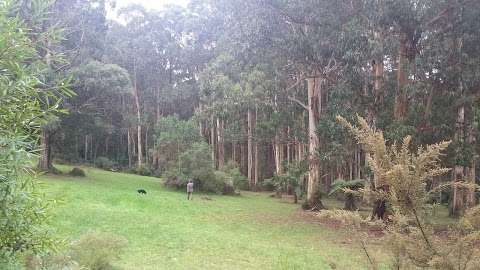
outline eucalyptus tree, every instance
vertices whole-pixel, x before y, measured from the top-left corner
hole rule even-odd
[[[59,81],[66,80],[68,69],[90,58],[100,57],[103,44],[102,33],[105,29],[105,11],[106,1],[102,0],[81,1],[77,0],[43,1],[20,0],[22,1],[15,1],[16,11],[34,33],[40,33],[36,36],[31,36],[48,66],[44,69],[45,89],[55,84]],[[53,171],[52,162],[53,158],[51,146],[56,132],[59,128],[59,119],[54,119],[43,126],[41,139],[42,151],[38,165],[39,169],[46,171]],[[38,10],[42,11],[44,15],[40,18]],[[51,101],[45,100],[46,105]]]
[[[64,158],[72,158],[78,161],[78,156],[83,156],[85,161],[91,160],[95,161],[97,154],[99,145],[104,145],[105,148],[104,155],[108,157],[109,147],[109,140],[113,133],[117,133],[124,123],[122,115],[122,102],[131,91],[131,85],[130,78],[126,70],[114,64],[105,64],[96,61],[92,61],[69,70],[72,77],[71,86],[77,95],[66,100],[65,105],[69,112],[67,116],[62,117],[62,134],[64,139],[62,153],[74,153],[69,157],[64,155]],[[84,144],[83,152],[79,145]],[[103,136],[93,136],[93,134],[100,134]]]
[[[316,131],[318,122],[324,110],[326,91],[340,71],[342,65],[338,56],[342,53],[338,51],[342,35],[342,26],[348,22],[350,15],[354,10],[346,3],[334,1],[310,2],[278,1],[247,1],[240,4],[230,4],[235,7],[230,11],[240,25],[241,32],[246,32],[249,39],[243,42],[248,49],[252,46],[259,51],[275,51],[273,55],[279,59],[284,59],[285,73],[283,80],[291,84],[284,84],[283,94],[287,96],[306,110],[308,117],[309,173],[307,189],[307,201],[313,207],[322,207],[318,197],[321,165],[317,155],[319,144],[319,139]],[[302,86],[304,81],[307,81],[306,93],[306,103],[300,99],[305,96],[304,92],[298,93],[303,96],[295,96],[294,91],[296,85]]]

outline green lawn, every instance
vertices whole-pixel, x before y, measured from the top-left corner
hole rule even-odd
[[[196,194],[193,201],[187,201],[184,193],[165,189],[159,179],[86,168],[87,178],[74,178],[66,175],[56,176],[45,176],[41,177],[42,187],[50,198],[59,200],[52,223],[61,237],[70,241],[91,230],[119,234],[128,239],[128,246],[117,266],[126,269],[366,269],[366,259],[359,248],[350,242],[346,233],[313,223],[300,217],[297,205],[271,198],[264,194],[244,192],[238,197],[209,195],[213,200],[200,199],[204,195]],[[135,191],[139,188],[144,188],[148,191],[148,196],[141,196]],[[58,166],[61,170],[66,171],[71,167]]]

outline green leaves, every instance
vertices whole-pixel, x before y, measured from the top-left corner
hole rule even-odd
[[[34,174],[30,167],[32,159],[36,151],[37,136],[40,126],[46,124],[60,112],[61,96],[67,96],[71,94],[62,80],[51,80],[48,73],[50,69],[48,57],[42,57],[40,51],[46,49],[31,41],[36,37],[41,37],[49,39],[49,32],[35,32],[36,28],[29,31],[19,17],[9,15],[17,10],[11,6],[9,1],[0,5],[0,263],[15,260],[18,253],[27,251],[38,252],[54,247],[53,239],[46,225],[49,217],[49,205],[36,190]],[[30,7],[32,19],[40,19],[48,6],[46,1],[32,1]]]

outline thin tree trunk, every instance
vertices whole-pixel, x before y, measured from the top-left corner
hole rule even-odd
[[[156,92],[156,122],[157,124],[161,116],[160,109],[160,89],[161,88],[157,87]]]
[[[221,169],[224,167],[225,159],[225,150],[223,132],[224,134],[223,125],[224,125],[223,120],[222,120],[219,118],[217,118],[217,137],[218,161],[218,168]]]
[[[291,146],[289,138],[290,138],[290,127],[287,127],[287,136],[286,140],[287,140],[286,146],[286,150],[287,158],[286,156],[287,164],[290,165],[291,157],[291,149],[290,145]]]
[[[278,132],[275,136],[274,142],[274,146],[275,164],[275,171],[277,175],[280,175],[282,173],[281,154],[281,146],[279,137]]]
[[[147,124],[145,131],[145,164],[147,168],[149,166],[149,162],[148,151],[149,151],[148,144],[148,134],[149,128]]]
[[[85,135],[85,141],[84,156],[84,161],[87,162],[88,158],[88,135]]]
[[[254,186],[254,191],[256,191],[258,185],[259,177],[259,170],[258,151],[258,141],[255,141],[254,144],[254,183],[253,188]],[[258,111],[256,107],[255,112],[254,125],[253,125],[255,128],[257,121]]]
[[[470,168],[468,168],[468,179],[471,184],[475,184],[476,180],[476,159],[477,155],[476,154],[475,147],[473,147],[473,153]],[[473,110],[471,113],[473,118],[470,124],[468,141],[470,145],[475,146],[476,144],[475,130],[478,128],[477,125],[475,113]],[[468,207],[472,207],[476,205],[475,188],[476,187],[472,187],[468,189],[468,194],[467,203]]]
[[[76,135],[75,138],[75,156],[76,160],[78,160],[79,154],[79,148],[78,135]]]
[[[127,128],[127,148],[128,160],[129,168],[133,167],[132,166],[132,148],[130,132],[130,128]]]
[[[40,158],[37,166],[39,170],[48,172],[51,171],[52,167],[51,152],[50,135],[49,131],[45,128],[42,128],[41,133],[40,150],[41,150],[40,154]]]
[[[242,142],[240,145],[240,164],[241,170],[245,176],[245,174],[248,174],[248,168],[247,171],[245,169],[248,167],[246,166],[245,165],[245,159],[246,161],[245,152],[245,142]]]
[[[212,150],[211,154],[213,163],[214,164],[214,168],[217,168],[217,162],[216,147],[217,143],[216,145],[215,127],[215,123],[213,115],[211,118],[211,130],[210,134],[211,140],[211,146]]]
[[[134,59],[134,65],[133,86],[133,91],[136,108],[137,120],[137,150],[138,156],[137,154],[138,160],[137,166],[138,168],[142,167],[143,163],[142,141],[142,136],[141,115],[141,111],[140,104],[139,93],[137,85],[136,63],[136,59]]]
[[[254,189],[255,188],[253,166],[253,134],[252,136],[253,128],[253,115],[250,109],[248,109],[247,114],[247,156],[248,154],[247,160],[248,158],[247,165],[247,175],[250,185],[250,189]]]

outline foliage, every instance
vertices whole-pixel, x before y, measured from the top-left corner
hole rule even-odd
[[[187,120],[182,120],[176,115],[172,116],[161,117],[157,122],[155,128],[155,134],[156,146],[153,150],[155,156],[162,157],[162,160],[158,161],[158,166],[160,170],[171,169],[170,166],[175,166],[179,161],[180,155],[185,151],[190,148],[192,144],[201,141],[200,135],[198,131],[198,127],[193,119]]]
[[[76,177],[85,177],[86,175],[85,171],[83,169],[76,167],[74,167],[69,173],[69,175]]]
[[[0,265],[15,265],[19,255],[24,252],[39,253],[55,247],[56,242],[47,225],[50,214],[50,205],[39,192],[35,179],[35,174],[30,168],[30,163],[37,149],[37,143],[40,126],[46,124],[59,111],[60,95],[67,96],[71,94],[62,80],[57,80],[46,88],[46,80],[44,71],[48,68],[35,41],[35,37],[41,37],[45,40],[55,40],[56,33],[51,29],[47,31],[28,28],[11,1],[1,1],[0,7],[0,157]],[[37,16],[31,20],[37,23],[45,18],[45,11],[49,6],[47,2],[42,2],[32,8],[31,12]]]
[[[151,176],[152,174],[152,173],[151,169],[145,166],[140,166],[142,167],[135,168],[135,173],[143,176]]]
[[[106,157],[100,156],[102,157],[97,157],[97,159],[95,161],[95,165],[96,167],[104,169],[109,170],[115,169],[117,165],[114,161],[111,160]]]
[[[236,185],[246,185],[246,180],[244,176],[242,176],[234,164],[229,164],[221,171],[215,171],[211,157],[207,154],[211,152],[209,144],[203,143],[195,143],[191,145],[191,148],[180,154],[178,163],[174,166],[165,172],[163,176],[166,180],[164,181],[165,186],[180,189],[185,188],[190,179],[194,180],[195,189],[208,192],[212,192],[220,194],[233,194],[238,186]]]
[[[27,270],[82,270],[81,266],[79,266],[77,262],[73,260],[69,254],[65,252],[59,252],[52,254],[42,254],[41,256],[37,255],[27,255],[25,259],[25,266]]]
[[[273,185],[276,191],[281,193],[284,192],[292,192],[294,196],[294,201],[296,204],[298,199],[301,195],[301,191],[300,187],[306,174],[308,169],[306,163],[302,161],[303,162],[294,162],[286,166],[286,172],[278,175],[276,174],[272,178],[267,180],[265,184]]]
[[[241,173],[239,168],[237,164],[233,162],[229,161],[221,170],[228,176],[225,178],[230,178],[233,183],[233,187],[234,187],[241,190],[247,190],[248,188],[248,181],[246,177]]]
[[[329,196],[342,191],[345,196],[345,205],[344,210],[357,210],[357,206],[355,204],[355,197],[358,196],[358,190],[365,187],[366,181],[362,179],[358,179],[349,181],[346,181],[342,179],[336,179],[332,184],[331,191],[330,189]]]
[[[434,233],[433,227],[428,218],[430,208],[427,202],[430,195],[426,188],[427,183],[434,177],[449,172],[440,166],[440,155],[448,146],[450,142],[444,142],[419,148],[415,153],[410,147],[411,137],[405,137],[401,145],[394,144],[387,147],[382,132],[370,128],[363,118],[358,117],[359,127],[353,126],[343,118],[337,118],[341,124],[349,129],[368,154],[368,163],[374,174],[374,181],[371,189],[368,185],[363,191],[365,197],[381,198],[389,202],[392,207],[389,219],[391,223],[387,224],[388,247],[392,255],[393,267],[397,269],[412,269],[413,267],[439,269],[475,269],[480,266],[477,260],[480,250],[477,244],[480,238],[476,229],[480,212],[476,206],[448,232],[448,237],[443,237]],[[463,253],[468,250],[467,254]]]
[[[111,233],[89,232],[82,236],[72,244],[72,258],[79,263],[80,266],[93,270],[107,270],[112,269],[112,263],[120,258],[120,256],[127,245],[127,240],[123,237]]]
[[[30,160],[32,156],[26,149],[30,148],[29,144],[25,142],[25,137],[8,138],[4,137],[0,137],[0,195],[1,201],[0,210],[0,261],[13,260],[18,253],[28,251],[39,252],[52,247],[53,242],[51,237],[51,233],[46,224],[49,217],[49,205],[38,192],[33,177],[33,172],[28,169]]]
[[[210,146],[205,143],[194,143],[189,149],[179,155],[179,159],[176,165],[167,171],[163,177],[167,179],[165,183],[168,186],[172,186],[178,188],[184,188],[189,179],[193,179],[195,184],[195,189],[213,192],[221,192],[223,188],[217,181],[214,171],[213,162],[208,153],[210,153]]]

